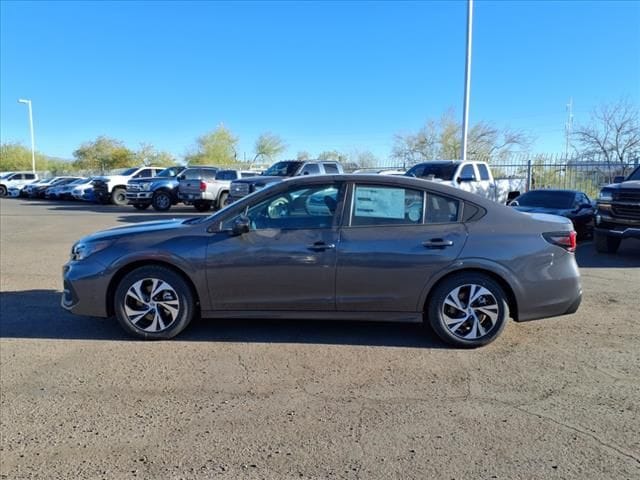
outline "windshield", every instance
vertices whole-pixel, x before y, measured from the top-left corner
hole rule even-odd
[[[121,169],[115,169],[110,171],[108,175],[114,175],[128,176],[132,174],[139,169],[136,166],[135,168]]]
[[[276,163],[267,169],[262,175],[265,176],[272,176],[287,177],[294,176],[296,172],[299,168],[303,162],[295,161],[282,161]]]
[[[178,175],[183,169],[179,167],[168,167],[157,174],[157,177],[174,177]]]
[[[629,176],[627,179],[627,181],[634,180],[636,181],[640,181],[640,167],[637,167]]]
[[[440,163],[435,162],[431,163],[426,163],[417,165],[410,169],[405,175],[421,178],[432,176],[438,179],[447,181],[452,180],[458,165],[454,163]]]
[[[528,192],[516,198],[519,206],[548,208],[567,209],[572,208],[574,202],[575,196],[574,192],[553,191],[538,190]]]

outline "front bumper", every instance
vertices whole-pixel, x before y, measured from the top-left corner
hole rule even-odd
[[[110,279],[105,273],[105,267],[89,259],[78,262],[70,262],[63,266],[63,292],[61,302],[63,308],[75,314],[89,316],[108,317],[106,297]]]

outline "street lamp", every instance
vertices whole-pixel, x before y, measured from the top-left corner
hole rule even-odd
[[[473,18],[473,0],[467,0],[467,40],[466,51],[465,74],[465,83],[463,109],[462,142],[462,160],[466,162],[467,158],[468,132],[469,114],[470,79],[471,73],[472,32]]]
[[[35,145],[34,134],[33,121],[32,108],[32,104],[31,100],[25,99],[18,99],[18,103],[26,104],[28,107],[29,117],[30,131],[31,141],[32,163],[32,170],[34,174],[36,173],[35,164]]]

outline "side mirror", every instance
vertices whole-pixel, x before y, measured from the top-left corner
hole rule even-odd
[[[475,181],[475,177],[473,176],[461,176],[457,178],[457,183],[470,182]]]
[[[625,176],[615,176],[613,180],[613,183],[620,183],[624,182],[625,178]]]
[[[180,182],[180,180],[183,180],[187,177],[183,174],[179,174],[181,175],[177,176],[177,178]]]
[[[231,233],[233,236],[237,236],[245,234],[250,231],[250,222],[249,218],[243,215],[235,219],[233,223]]]
[[[510,206],[514,207],[519,206],[519,202],[517,200],[513,200],[508,203],[508,206]]]

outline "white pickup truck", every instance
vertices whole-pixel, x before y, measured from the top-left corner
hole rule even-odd
[[[414,165],[405,175],[438,182],[469,192],[474,193],[499,203],[506,204],[521,194],[527,191],[527,183],[525,178],[494,179],[490,167],[486,162],[468,161],[431,161]]]

